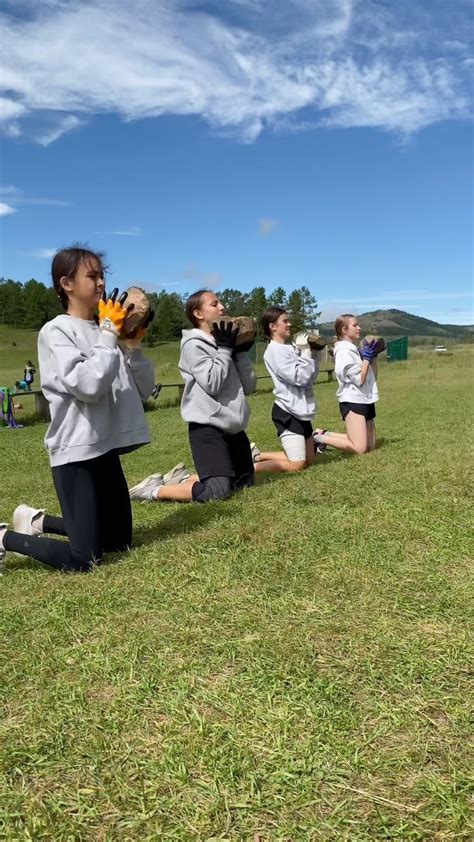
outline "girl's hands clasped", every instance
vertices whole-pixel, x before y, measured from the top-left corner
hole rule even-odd
[[[376,344],[377,346],[377,340],[373,339],[370,343],[364,344],[360,350],[360,355],[363,361],[368,361],[369,363],[373,361],[377,355]]]
[[[297,334],[293,343],[295,348],[300,355],[305,358],[312,358],[311,349],[308,340],[308,334],[304,332]]]
[[[123,306],[127,297],[127,293],[122,293],[117,301],[118,288],[115,288],[108,299],[104,288],[103,298],[99,301],[99,324],[100,328],[119,336],[128,313],[135,307],[132,303],[127,309]]]
[[[233,351],[235,349],[237,336],[239,331],[239,327],[233,326],[232,322],[228,322],[220,321],[219,323],[214,322],[212,326],[212,335],[216,342],[217,348],[226,348]]]

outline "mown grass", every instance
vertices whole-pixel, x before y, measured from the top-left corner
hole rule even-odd
[[[4,694],[1,836],[8,839],[73,839],[280,840],[468,840],[472,758],[469,751],[469,667],[472,594],[470,524],[471,371],[465,353],[443,358],[422,356],[409,363],[381,367],[378,418],[380,448],[359,460],[332,453],[302,475],[270,477],[231,500],[206,506],[134,505],[136,547],[87,576],[61,575],[28,560],[9,557],[1,584]],[[21,501],[57,509],[42,439],[46,428],[37,422],[17,431],[0,430],[3,472],[1,520]],[[175,407],[149,413],[153,444],[123,459],[129,481],[189,457],[186,430]],[[270,419],[271,394],[253,396],[250,434],[266,448],[276,446]],[[341,430],[332,383],[317,386],[320,421]]]

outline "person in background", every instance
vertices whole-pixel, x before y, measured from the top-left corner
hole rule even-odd
[[[29,390],[31,390],[31,387],[34,381],[34,376],[36,373],[36,369],[33,364],[29,359],[26,363],[24,371],[24,380],[27,384]]]

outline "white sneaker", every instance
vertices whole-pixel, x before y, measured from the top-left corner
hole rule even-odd
[[[0,575],[3,575],[4,571],[6,552],[7,552],[2,543],[0,543]],[[9,528],[7,523],[0,523],[0,530]]]
[[[251,452],[252,458],[254,463],[257,462],[259,455],[260,457],[261,451],[257,446],[255,442],[250,442]]]
[[[182,462],[178,465],[174,467],[171,471],[164,475],[163,480],[163,485],[176,485],[189,479],[191,475]]]
[[[323,435],[328,432],[328,429],[318,428],[313,431],[313,437],[315,453],[323,453],[327,452],[328,445],[324,443],[318,443],[315,437],[318,435]]]
[[[131,500],[150,501],[154,499],[153,495],[153,491],[164,484],[163,475],[161,474],[152,474],[136,485],[129,489],[129,495]]]
[[[169,480],[173,480],[175,476],[184,470],[186,470],[185,465],[182,461],[176,465],[169,471],[163,475],[163,480],[164,484],[171,484]]]
[[[35,509],[25,504],[20,504],[15,510],[13,514],[13,531],[17,532],[21,534],[38,536],[42,534],[42,530],[33,524],[33,521],[37,516],[45,513],[46,509]]]

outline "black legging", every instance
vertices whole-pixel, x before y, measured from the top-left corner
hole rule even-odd
[[[69,543],[43,537],[25,535],[7,530],[3,544],[7,550],[30,556],[52,567],[63,570],[87,572],[96,563],[100,563],[104,552],[122,551],[130,547],[132,534],[132,519],[129,495],[119,456],[115,450],[94,459],[52,468],[53,479],[63,517],[44,516],[43,533],[68,536]]]

